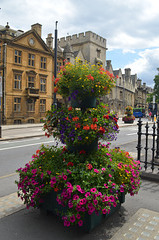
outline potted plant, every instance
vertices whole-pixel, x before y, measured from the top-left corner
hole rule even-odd
[[[90,108],[83,112],[79,109],[71,108],[73,107],[67,107],[69,108],[63,107],[58,109],[54,108],[50,111],[48,111],[46,116],[46,120],[44,124],[45,135],[49,137],[51,135],[56,138],[60,139],[60,141],[68,146],[78,150],[83,149],[85,150],[88,149],[88,145],[91,145],[90,150],[92,147],[92,143],[97,149],[98,140],[102,139],[107,141],[111,140],[116,139],[117,135],[119,131],[119,127],[117,123],[117,119],[114,117],[113,113],[109,113],[108,106],[101,103],[95,108]]]
[[[103,69],[101,66],[91,65],[87,63],[81,64],[81,62],[77,58],[74,64],[67,62],[61,69],[59,73],[59,77],[55,79],[55,83],[56,87],[55,86],[54,91],[59,93],[60,95],[64,97],[68,97],[72,101],[71,105],[74,107],[78,107],[77,103],[78,104],[85,107],[90,107],[89,106],[91,102],[93,107],[96,107],[96,97],[102,96],[107,94],[110,90],[111,88],[115,86],[115,79],[114,75]]]
[[[123,123],[133,123],[135,119],[135,118],[133,114],[133,108],[131,106],[127,106],[125,109],[125,114],[127,115],[123,117],[122,120],[123,121],[125,122]]]
[[[90,231],[95,225],[94,221],[88,224],[88,219],[96,218],[96,222],[106,217],[124,201],[121,197],[123,193],[132,195],[137,194],[140,186],[139,165],[139,161],[135,161],[130,157],[129,153],[119,149],[113,149],[109,148],[109,144],[105,145],[99,144],[97,151],[88,155],[83,151],[76,153],[70,153],[66,147],[48,147],[42,146],[33,156],[33,160],[25,165],[25,167],[17,170],[20,176],[19,181],[16,182],[18,187],[18,195],[24,202],[28,208],[31,207],[37,208],[37,207],[54,212],[62,218],[65,226],[77,225],[81,227],[83,226],[85,230]]]

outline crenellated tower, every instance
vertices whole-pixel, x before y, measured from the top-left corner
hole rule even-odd
[[[83,56],[86,61],[92,64],[96,64],[98,63],[102,64],[105,69],[106,63],[106,49],[107,51],[106,44],[106,39],[90,31],[88,31],[84,33],[81,33],[70,36],[65,37],[58,39],[58,45],[63,48],[65,48],[68,43],[71,45],[73,52],[77,52],[81,51],[81,52]]]

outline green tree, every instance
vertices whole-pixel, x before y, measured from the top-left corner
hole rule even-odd
[[[154,81],[154,89],[153,93],[149,94],[148,93],[147,102],[149,103],[153,101],[153,96],[155,96],[155,102],[158,103],[159,103],[159,68],[157,68],[158,72],[158,75],[155,75],[155,77],[153,81]]]
[[[154,83],[154,88],[153,95],[155,95],[155,99],[156,103],[159,103],[159,68],[157,68],[158,72],[158,75],[155,76],[154,81],[155,85]]]

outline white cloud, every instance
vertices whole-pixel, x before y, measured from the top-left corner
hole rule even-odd
[[[153,80],[155,76],[158,72],[157,69],[159,66],[159,48],[154,48],[156,49],[147,49],[143,51],[139,52],[138,56],[139,55],[140,56],[139,59],[136,60],[130,64],[126,65],[124,68],[124,69],[129,67],[130,69],[131,67],[132,74],[137,73],[137,76],[143,80],[143,82],[146,82],[150,87],[150,85],[152,86],[154,82],[153,81]]]

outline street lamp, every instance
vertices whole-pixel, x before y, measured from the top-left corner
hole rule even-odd
[[[55,26],[55,38],[54,53],[54,79],[56,79],[57,75],[57,25],[58,21],[56,21]],[[55,93],[54,91],[53,105],[57,108],[56,91]],[[55,86],[55,81],[54,83],[54,88]]]

